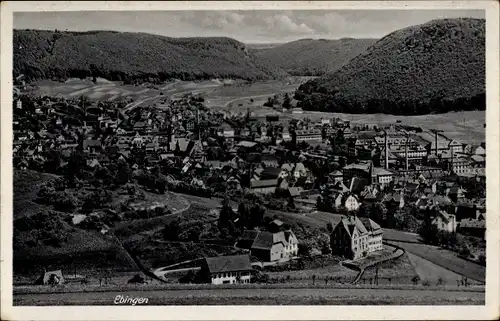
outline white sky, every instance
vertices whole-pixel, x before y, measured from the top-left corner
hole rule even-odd
[[[193,37],[226,36],[248,43],[284,42],[304,38],[315,38],[336,39],[345,37],[358,38],[380,38],[393,31],[412,25],[420,24],[434,19],[464,17],[485,18],[484,10],[344,10],[312,11],[296,10],[280,11],[263,10],[259,11],[114,11],[100,12],[96,11],[50,12],[14,12],[14,29],[34,29],[83,31],[94,30],[109,30],[133,32],[143,32],[173,37]]]

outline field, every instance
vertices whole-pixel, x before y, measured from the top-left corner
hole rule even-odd
[[[430,284],[435,284],[441,278],[447,284],[452,285],[456,285],[456,281],[462,279],[462,276],[451,271],[443,268],[427,260],[415,255],[411,253],[407,253],[409,260],[414,267],[415,265],[415,270],[421,280],[426,280],[430,282]]]
[[[352,114],[336,113],[310,112],[304,111],[303,114],[295,115],[289,117],[300,119],[307,117],[314,121],[323,118],[327,118],[338,117],[342,119],[349,120],[353,124],[381,125],[384,124],[396,124],[399,120],[402,125],[418,126],[427,129],[438,129],[443,130],[442,134],[451,139],[456,139],[463,143],[478,144],[485,141],[485,129],[483,126],[486,121],[485,116],[485,111],[469,111],[453,112],[442,114],[434,114],[418,116],[401,116],[381,114]]]
[[[58,176],[55,175],[30,171],[26,171],[14,170],[13,177],[13,215],[14,219],[23,216],[30,216],[36,214],[41,211],[48,209],[48,207],[44,205],[38,204],[33,201],[36,197],[40,186],[43,182],[50,180]]]
[[[305,285],[307,287],[269,287],[258,285],[250,285],[243,287],[238,286],[204,289],[187,289],[136,291],[132,290],[124,291],[37,294],[15,294],[13,298],[13,304],[26,306],[33,305],[43,306],[48,305],[114,305],[113,301],[117,295],[126,295],[130,297],[147,297],[149,305],[484,305],[485,301],[484,291],[453,291],[437,289],[393,288],[343,288]]]
[[[477,281],[484,282],[485,278],[485,267],[469,261],[459,258],[454,252],[434,246],[420,243],[419,238],[417,234],[404,232],[390,229],[384,229],[384,237],[392,244],[399,246],[409,253],[413,254],[427,261],[431,264],[436,265],[447,270],[452,273],[450,277],[455,278],[455,274],[463,275],[469,278]],[[427,266],[432,266],[428,264],[422,268],[427,270]],[[415,260],[416,263],[423,262],[419,260]]]
[[[428,261],[443,268],[471,279],[477,281],[484,283],[485,281],[485,277],[486,267],[467,261],[456,256],[456,254],[448,250],[441,249],[441,248],[429,245],[421,244],[398,242],[391,241],[391,243],[399,246],[408,252]]]

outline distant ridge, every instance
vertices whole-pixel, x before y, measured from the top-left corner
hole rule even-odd
[[[425,114],[433,112],[443,112],[458,110],[485,109],[485,19],[459,18],[451,19],[434,20],[427,23],[398,30],[382,38],[357,57],[332,74],[312,80],[300,86],[296,93],[296,98],[300,100],[299,105],[306,109],[337,112],[360,113]]]
[[[359,39],[345,38],[336,40],[320,39],[309,39],[302,39],[271,47],[253,51],[256,56],[263,62],[283,69],[292,75],[301,76],[318,76],[335,71],[357,55],[363,52],[371,45],[376,42],[376,39]]]
[[[110,80],[137,81],[161,81],[172,78],[187,80],[214,78],[235,78],[253,80],[278,78],[287,76],[286,72],[260,62],[249,52],[244,44],[230,38],[173,38],[143,33],[128,33],[112,31],[68,32],[35,30],[14,30],[13,40],[14,62],[14,75],[23,74],[29,79],[66,79],[72,77],[85,77],[96,75]]]

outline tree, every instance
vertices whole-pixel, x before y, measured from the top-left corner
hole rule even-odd
[[[155,180],[155,184],[156,190],[157,190],[159,194],[164,194],[167,188],[167,181],[165,179],[161,178]]]
[[[359,207],[358,212],[358,216],[361,217],[370,217],[370,208],[364,203]]]
[[[164,228],[162,233],[165,240],[177,240],[179,239],[180,231],[180,220],[177,218],[172,221],[171,222],[166,224]]]
[[[292,107],[291,104],[291,98],[290,98],[288,93],[285,93],[284,98],[282,105],[282,107],[286,109],[290,109]]]
[[[249,228],[253,228],[252,224],[251,223],[250,214],[248,209],[245,203],[241,202],[238,207],[238,214],[240,219],[239,221],[242,228],[248,227]]]
[[[305,243],[300,242],[298,245],[298,255],[301,256],[310,256],[310,253],[311,249],[309,245]]]
[[[415,275],[411,280],[414,285],[417,285],[420,280],[420,277],[417,275]]]
[[[427,212],[424,217],[424,219],[421,225],[418,230],[418,233],[424,242],[430,244],[438,244],[439,241],[438,236],[438,230],[436,225],[432,223],[430,215],[430,212]]]

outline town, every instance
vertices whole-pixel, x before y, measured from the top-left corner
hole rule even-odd
[[[166,224],[156,237],[155,242],[202,242],[209,250],[197,257],[167,256],[171,259],[151,264],[142,261],[142,273],[134,276],[128,283],[144,283],[147,279],[162,282],[234,284],[277,282],[363,282],[378,283],[382,273],[377,267],[401,257],[412,242],[441,247],[456,255],[458,259],[485,266],[485,166],[486,144],[470,145],[448,137],[438,130],[405,125],[352,124],[348,119],[322,117],[315,121],[302,114],[301,108],[291,107],[288,98],[272,114],[260,115],[249,110],[245,113],[234,113],[207,108],[202,94],[187,93],[178,98],[161,96],[153,103],[93,101],[84,96],[72,99],[24,94],[17,89],[14,93],[13,116],[13,165],[16,171],[48,172],[56,178],[42,184],[38,194],[39,201],[64,216],[64,224],[120,239],[125,235],[140,237],[144,231],[130,227],[126,233],[116,227],[121,222],[147,220],[174,215],[177,219]],[[57,248],[68,236],[50,223],[56,215],[50,212],[35,215],[49,236],[38,238]],[[57,284],[70,279],[73,272],[53,265],[41,272],[39,284]],[[335,269],[306,276],[296,273],[306,267],[322,268],[335,264]],[[137,260],[141,260],[141,243],[131,243],[125,247]],[[188,212],[198,209],[198,214],[185,217],[181,209],[183,200],[191,203]],[[484,285],[484,276],[464,280],[463,274],[457,286],[475,282]],[[36,219],[29,221],[16,219],[14,227],[34,226]],[[429,282],[413,274],[406,281],[415,284]],[[193,203],[193,199],[216,203],[212,208]],[[210,247],[217,248],[224,244],[233,251],[217,251]],[[376,268],[377,277],[368,277],[372,268]],[[126,199],[115,205],[116,194]],[[397,282],[397,277],[386,277],[385,282]],[[404,237],[413,238],[406,244]],[[38,239],[31,241],[36,247]]]

